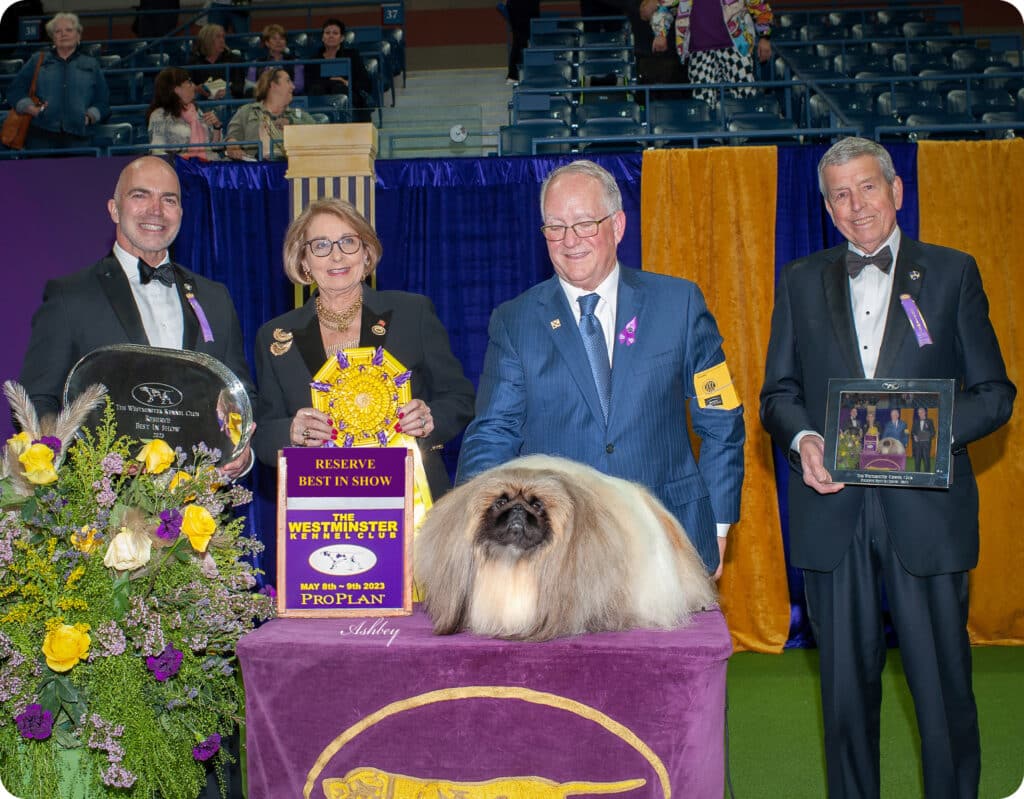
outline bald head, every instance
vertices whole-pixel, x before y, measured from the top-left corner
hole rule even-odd
[[[162,159],[152,156],[144,156],[129,163],[120,174],[112,199],[108,201],[108,210],[117,228],[117,242],[126,251],[154,266],[163,261],[180,228],[182,213],[179,181],[173,168]]]

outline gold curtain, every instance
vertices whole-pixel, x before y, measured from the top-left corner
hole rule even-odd
[[[1024,195],[1024,140],[951,142],[922,142],[918,149],[918,185],[921,240],[970,252],[978,262],[990,307],[990,314],[1011,379],[1021,389],[1024,378],[1024,330],[1017,315],[1024,311],[1024,273],[1018,261],[1024,251]],[[1024,644],[1024,537],[1017,525],[1024,516],[1024,428],[1018,399],[1016,412],[1007,425],[969,448],[981,498],[980,521],[981,547],[979,564],[971,576],[969,631],[974,643]]]
[[[653,150],[644,152],[641,189],[643,269],[690,279],[700,286],[718,323],[731,373],[744,403],[746,428],[745,463],[746,469],[740,522],[732,527],[720,590],[722,605],[737,651],[780,652],[788,636],[790,608],[770,440],[758,420],[758,396],[763,378],[774,293],[774,239],[777,155],[774,147],[733,147],[698,150]]]

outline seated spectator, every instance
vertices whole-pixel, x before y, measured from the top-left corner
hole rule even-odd
[[[336,18],[329,18],[322,26],[322,46],[315,57],[326,60],[336,58],[346,58],[350,59],[352,84],[350,95],[356,121],[367,122],[373,117],[370,110],[374,105],[372,94],[372,84],[360,54],[356,49],[342,46],[346,28],[345,24]],[[340,76],[322,76],[321,64],[314,63],[308,65],[306,72],[306,86],[308,95],[342,94],[349,93],[349,85],[347,80]]]
[[[272,23],[264,28],[261,35],[262,44],[266,50],[265,54],[253,60],[278,64],[282,62],[295,60],[296,56],[288,51],[284,27]],[[304,65],[297,64],[285,67],[294,83],[294,91],[297,95],[304,92]],[[247,93],[254,88],[259,75],[271,68],[251,66],[247,71],[246,80],[246,89]]]
[[[284,159],[283,127],[290,124],[315,124],[307,112],[289,106],[293,97],[293,83],[286,69],[278,67],[266,71],[259,77],[255,92],[255,102],[241,106],[232,118],[228,126],[226,142],[260,141],[262,145],[262,155],[264,159]],[[253,145],[227,147],[226,154],[231,158],[238,160],[254,160],[258,149]]]
[[[152,150],[153,154],[177,153],[184,158],[197,158],[209,160],[218,160],[218,156],[206,146],[183,147],[186,145],[204,145],[221,142],[222,136],[222,123],[213,111],[202,111],[195,106],[196,88],[188,73],[183,69],[176,67],[163,69],[156,77],[152,104],[147,112],[147,121],[150,144],[165,147]]]
[[[88,128],[110,114],[108,85],[97,60],[80,52],[82,26],[76,14],[63,12],[55,15],[44,27],[54,46],[28,58],[6,92],[12,106],[19,112],[33,116],[26,141],[26,149],[59,149],[88,146],[90,142]],[[43,60],[39,70],[34,97],[29,95],[30,86],[41,56]]]
[[[238,63],[239,58],[226,47],[224,28],[219,25],[207,24],[200,29],[193,43],[193,50],[187,65],[200,97],[207,99],[221,99],[227,96],[227,88],[219,85],[217,81],[224,81],[227,73],[229,82],[231,98],[242,98],[244,94],[245,71],[240,68],[225,70],[223,64]]]

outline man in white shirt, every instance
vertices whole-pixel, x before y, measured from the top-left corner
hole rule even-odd
[[[113,252],[89,268],[47,282],[42,304],[33,317],[32,331],[20,378],[41,416],[59,411],[65,381],[76,361],[101,346],[130,343],[204,352],[223,362],[243,383],[250,395],[254,393],[236,312],[226,287],[170,262],[168,249],[178,234],[182,217],[180,184],[172,167],[160,159],[149,155],[135,160],[123,169],[108,208],[117,230]],[[222,467],[231,478],[239,476],[252,465],[248,447],[238,458]]]
[[[967,631],[968,573],[978,559],[978,494],[966,446],[1007,422],[1017,390],[1008,379],[975,260],[965,253],[912,240],[896,224],[904,190],[888,153],[874,141],[852,137],[833,144],[818,164],[819,184],[829,215],[848,243],[789,263],[778,280],[760,411],[762,422],[777,444],[788,452],[794,473],[789,480],[790,560],[804,571],[809,616],[819,649],[829,797],[879,797],[881,674],[886,657],[882,585],[900,642],[904,670],[913,693],[921,741],[925,796],[976,798],[980,771],[980,748]],[[823,460],[828,378],[950,378],[956,381],[953,419],[952,484],[947,491],[834,484]]]

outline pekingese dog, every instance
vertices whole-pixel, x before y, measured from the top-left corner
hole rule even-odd
[[[416,539],[414,575],[437,634],[450,634],[466,629],[481,635],[535,641],[588,632],[647,627],[670,628],[685,624],[693,612],[716,603],[716,591],[703,563],[679,522],[642,486],[601,473],[585,465],[555,457],[533,455],[491,469],[445,495],[430,511]]]
[[[901,441],[892,437],[882,438],[879,443],[878,448],[879,453],[887,455],[900,455],[905,454],[905,448]]]

